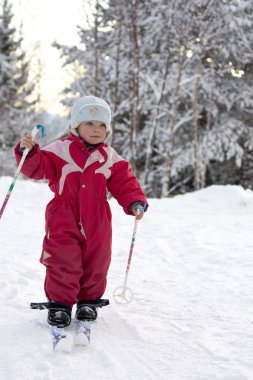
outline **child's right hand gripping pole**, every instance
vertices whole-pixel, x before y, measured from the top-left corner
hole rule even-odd
[[[35,137],[39,131],[40,129],[41,131],[41,137],[44,138],[45,136],[45,130],[44,126],[39,124],[34,127],[31,133],[32,138],[34,141]],[[19,151],[23,152],[22,160],[20,161],[21,165],[19,164],[18,168],[19,168],[19,171],[17,169],[18,174],[19,172],[26,157],[29,152],[29,149],[27,148],[19,148]],[[20,166],[20,169],[19,167]]]
[[[29,151],[29,149],[25,148],[21,148],[21,151],[23,151],[23,155],[16,170],[15,175],[9,188],[3,203],[0,209],[0,219],[1,219],[13,189],[17,178],[19,174],[25,159]],[[44,126],[40,125],[38,125],[34,127],[31,133],[33,140],[40,129],[41,129],[42,137],[43,139],[44,137]]]

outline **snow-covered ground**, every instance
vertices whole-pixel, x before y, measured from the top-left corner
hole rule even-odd
[[[123,283],[134,222],[132,217],[126,216],[114,200],[110,201],[113,214],[113,257],[105,297],[111,299],[111,304],[100,311],[98,320],[93,325],[91,346],[84,348],[74,348],[70,354],[53,353],[46,321],[46,311],[29,310],[30,301],[45,301],[43,289],[44,267],[38,262],[40,254],[44,228],[44,207],[52,196],[45,183],[18,180],[0,223],[0,242],[1,250],[0,273],[0,338],[0,380],[68,380],[72,379],[113,380],[253,380],[253,192],[237,186],[215,186],[193,193],[162,200],[149,199],[150,209],[139,225],[129,278],[129,285],[136,296],[130,305],[118,305],[112,298],[112,291]],[[3,201],[11,181],[10,177],[1,177],[0,182],[0,206]]]

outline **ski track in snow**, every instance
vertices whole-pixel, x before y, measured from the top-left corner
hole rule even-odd
[[[136,296],[130,305],[117,305],[112,298],[113,289],[123,284],[134,222],[133,218],[125,215],[114,199],[110,201],[113,214],[113,255],[105,298],[110,298],[110,305],[100,310],[98,319],[92,326],[90,347],[73,347],[71,354],[53,353],[46,318],[46,311],[29,310],[29,302],[45,300],[43,289],[44,269],[39,260],[44,230],[44,208],[52,196],[46,184],[18,180],[0,223],[1,262],[0,271],[1,300],[0,323],[1,342],[0,349],[0,380],[69,380],[75,378],[88,378],[94,380],[154,380],[253,380],[253,352],[252,348],[253,334],[253,251],[253,192],[237,186],[215,186],[193,193],[162,200],[151,199],[149,211],[139,224],[129,277],[129,285]],[[1,205],[11,182],[11,177],[1,177],[0,182],[0,199]],[[69,330],[72,337],[74,325]]]

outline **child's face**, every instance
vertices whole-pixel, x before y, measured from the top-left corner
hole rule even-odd
[[[96,121],[87,121],[83,122],[78,126],[77,130],[81,138],[90,144],[98,144],[104,142],[106,138],[106,125],[103,123]]]

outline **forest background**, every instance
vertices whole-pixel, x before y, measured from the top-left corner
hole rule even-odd
[[[40,142],[42,146],[69,132],[69,111],[75,99],[81,96],[91,94],[103,98],[110,104],[113,115],[113,135],[109,143],[126,159],[130,161],[133,169],[149,197],[159,198],[200,189],[215,184],[238,184],[251,189],[253,182],[253,0],[133,0],[83,1],[83,23],[79,21],[75,28],[79,43],[64,45],[52,37],[52,45],[61,58],[62,68],[68,71],[71,78],[58,98],[65,111],[51,115],[41,100],[41,84],[43,80],[43,64],[38,47],[33,51],[38,63],[31,68],[31,60],[24,45],[23,22],[18,26],[14,23],[15,11],[11,0],[2,0],[0,4],[0,176],[13,175],[15,168],[13,149],[20,137],[31,130],[35,124],[44,123],[47,133],[46,139]],[[54,21],[57,29],[57,20],[61,15],[61,8]]]

